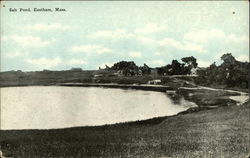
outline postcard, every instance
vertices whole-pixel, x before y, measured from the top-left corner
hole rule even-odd
[[[1,1],[1,34],[0,93],[1,101],[0,108],[1,112],[0,125],[0,157],[49,158],[80,158],[84,157],[121,158],[195,158],[199,157],[210,158],[226,157],[235,158],[249,157],[250,152],[249,139],[249,104],[249,1],[198,1],[174,0],[172,1]]]

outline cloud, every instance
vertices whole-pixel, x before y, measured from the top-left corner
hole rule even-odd
[[[165,31],[168,29],[164,26],[160,26],[156,24],[149,24],[145,26],[146,27],[136,29],[135,32],[135,33],[139,34],[143,34],[146,35],[160,32]]]
[[[63,64],[64,65],[73,66],[86,65],[87,63],[86,61],[79,59],[71,59],[67,61],[68,60],[62,60],[62,59],[58,57],[50,59],[48,58],[43,57],[41,58],[35,59],[30,58],[23,60],[27,63],[32,65],[37,68],[42,69],[48,69],[53,68],[55,67]]]
[[[79,59],[71,59],[68,61],[64,62],[65,64],[70,65],[85,65],[88,63],[86,61]]]
[[[199,67],[207,67],[211,65],[211,63],[206,61],[201,60],[197,60],[198,66]]]
[[[227,37],[230,42],[241,43],[245,42],[248,43],[249,43],[249,36],[243,36],[245,35],[241,36],[237,36],[233,34],[229,34],[231,35],[227,35],[229,36]]]
[[[44,58],[34,59],[30,59],[32,58],[25,59],[25,63],[26,62],[33,65],[38,68],[45,69],[47,69],[55,67],[62,63],[62,60],[61,59],[57,57],[57,58],[50,59],[46,58],[42,57]]]
[[[71,47],[70,51],[75,52],[81,52],[89,54],[92,53],[103,54],[112,52],[111,49],[104,47],[101,45],[78,45],[80,46],[75,46]]]
[[[136,36],[136,40],[143,44],[147,45],[150,44],[150,45],[157,44],[157,41],[155,39],[143,36]]]
[[[207,52],[203,47],[202,45],[196,43],[185,41],[178,41],[174,39],[170,38],[166,38],[159,40],[155,40],[155,39],[144,36],[137,36],[136,39],[138,41],[142,43],[142,44],[149,45],[149,44],[154,45],[158,45],[162,47],[172,47],[179,50],[190,51],[198,52],[201,53],[205,53]],[[159,53],[158,54],[159,56]]]
[[[203,53],[206,52],[202,46],[195,43],[187,42],[180,42],[174,39],[168,38],[163,39],[158,41],[151,37],[149,37],[145,36],[146,32],[150,33],[157,32],[156,30],[161,31],[165,30],[167,28],[163,27],[159,27],[161,26],[150,24],[152,25],[147,25],[145,28],[136,30],[137,34],[135,33],[128,33],[126,30],[122,29],[111,31],[112,30],[106,31],[98,31],[88,36],[91,38],[98,38],[117,39],[115,40],[124,39],[133,39],[140,42],[142,44],[147,45],[151,45],[170,46],[180,50],[190,51],[194,51]],[[139,34],[137,33],[143,33],[143,35]]]
[[[249,56],[245,55],[241,55],[237,57],[236,56],[236,60],[244,62],[249,62]]]
[[[216,29],[212,29],[210,30],[206,30],[192,31],[185,34],[184,33],[184,38],[185,40],[194,42],[199,43],[204,43],[209,41],[210,40],[214,40],[218,39],[223,41],[230,42],[238,43],[245,42],[249,43],[249,37],[244,35],[242,36],[238,36],[234,34],[230,34],[228,35],[223,32],[223,31]]]
[[[68,30],[72,27],[68,25],[64,25],[60,23],[49,24],[41,23],[36,23],[38,24],[28,25],[24,27],[29,30],[39,31],[43,31],[58,30],[63,31]]]
[[[158,44],[163,47],[169,46],[180,50],[191,51],[199,52],[201,53],[205,53],[206,51],[202,46],[194,43],[186,42],[181,42],[174,39],[169,38],[165,38],[165,39],[159,41]]]
[[[206,30],[192,31],[185,34],[184,35],[184,39],[190,41],[196,42],[198,43],[202,43],[206,42],[211,39],[225,38],[225,33],[223,31],[216,29],[212,29],[210,30]]]
[[[22,53],[18,51],[16,51],[12,52],[6,53],[6,57],[9,58],[14,58],[19,57],[23,55]]]
[[[135,30],[130,32],[125,29],[109,30],[101,30],[88,35],[89,38],[96,39],[108,39],[115,40],[128,39],[137,41],[144,45],[158,45],[158,41],[152,37],[148,37],[147,35],[163,31],[167,30],[166,29],[166,27],[157,25],[158,24],[149,24],[145,26],[146,27],[135,29]]]
[[[48,41],[43,40],[39,37],[32,36],[28,35],[24,36],[14,35],[10,36],[5,36],[4,35],[3,40],[11,40],[15,42],[23,47],[30,47],[34,48],[39,47],[44,47],[49,45],[55,42],[55,39],[47,40]]]
[[[165,39],[161,40],[158,42],[160,46],[170,46],[178,49],[182,48],[182,46],[181,42],[175,40],[170,38],[163,38]]]
[[[206,53],[207,51],[200,45],[193,43],[185,42],[181,49],[188,51],[193,51],[202,53]]]
[[[160,51],[153,53],[158,56],[159,56],[163,53],[162,52],[158,52]]]
[[[128,39],[135,39],[142,42],[143,43],[153,43],[154,40],[149,38],[145,37],[145,35],[153,34],[154,33],[161,32],[166,30],[166,27],[164,26],[160,26],[156,24],[149,24],[142,28],[135,29],[135,31],[128,32],[126,29],[107,30],[101,30],[88,35],[89,38],[95,39],[102,38],[115,40]]]
[[[142,53],[140,52],[133,51],[128,53],[129,57],[136,58],[141,58],[142,57]]]
[[[129,33],[124,29],[118,29],[116,30],[104,30],[98,31],[92,34],[88,35],[89,38],[103,38],[116,40],[121,39],[127,39],[132,38],[135,36],[131,33]]]
[[[162,66],[166,65],[166,62],[164,60],[160,59],[154,59],[156,60],[152,60],[145,63],[147,63],[151,66]]]
[[[101,30],[93,33],[87,36],[90,38],[100,38],[117,39],[125,39],[136,38],[136,36],[141,35],[141,34],[146,35],[154,33],[161,32],[166,30],[166,27],[164,26],[160,26],[156,24],[149,24],[142,28],[135,29],[135,31],[129,32],[125,29],[107,30]]]

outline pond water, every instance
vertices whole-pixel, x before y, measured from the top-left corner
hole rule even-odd
[[[33,86],[31,87],[17,87],[1,88],[1,129],[42,129],[61,128],[79,126],[87,126],[100,125],[147,119],[155,117],[173,115],[185,110],[194,105],[193,103],[184,100],[179,104],[173,104],[172,102],[165,93],[159,92],[136,90],[128,90],[107,88],[87,87],[71,87],[49,86]]]

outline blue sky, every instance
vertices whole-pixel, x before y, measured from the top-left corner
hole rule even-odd
[[[83,2],[77,1],[72,2],[62,1],[51,2],[47,1],[33,2],[25,1],[27,2],[5,2],[5,7],[1,9],[1,71],[16,70],[32,71],[45,69],[54,70],[61,70],[70,69],[73,67],[80,67],[84,69],[96,69],[100,66],[109,65],[122,60],[130,60],[134,61],[139,65],[147,64],[152,67],[160,66],[168,64],[174,59],[180,60],[182,57],[193,56],[197,58],[199,66],[208,66],[215,61],[219,64],[221,55],[225,53],[232,53],[238,60],[245,61],[249,61],[249,1],[218,1],[214,2],[208,1],[191,1],[187,2],[181,1],[159,1],[155,2],[149,1],[126,1],[128,2],[118,1],[95,2],[87,1]],[[9,8],[52,8],[65,8],[67,12],[9,12]]]

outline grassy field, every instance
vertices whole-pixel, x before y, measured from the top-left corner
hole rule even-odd
[[[249,154],[250,144],[249,146],[250,126],[249,118],[250,102],[240,106],[220,107],[220,108],[178,115],[170,117],[166,117],[158,118],[146,121],[94,127],[80,127],[64,129],[46,130],[28,130],[6,131],[1,131],[1,135],[0,139],[1,149],[7,156],[31,158],[42,157],[58,157],[62,158],[77,157],[147,157],[196,158],[198,157],[207,158],[228,158],[244,158]]]

